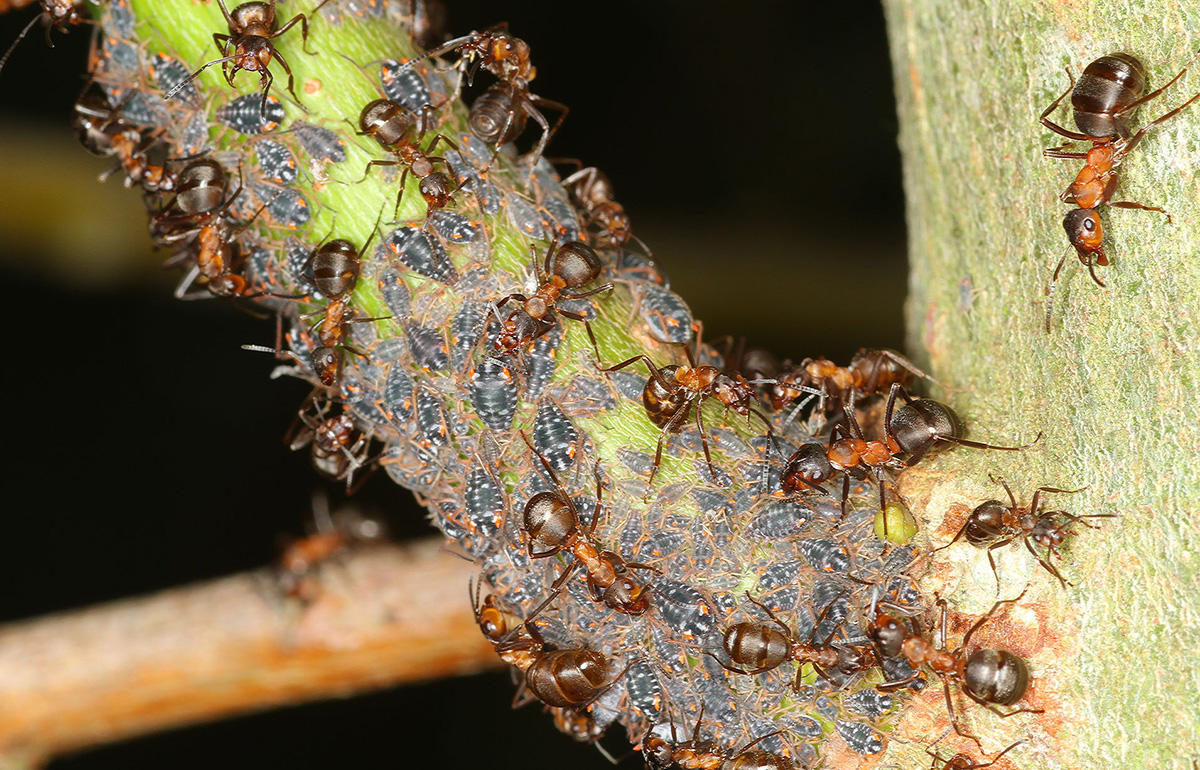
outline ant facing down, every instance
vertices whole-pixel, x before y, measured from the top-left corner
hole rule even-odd
[[[294,90],[294,76],[286,58],[275,46],[272,41],[290,30],[296,23],[300,23],[304,51],[313,56],[316,52],[308,51],[307,40],[309,29],[307,16],[301,12],[280,27],[275,8],[276,0],[244,3],[235,7],[231,14],[223,0],[217,0],[228,27],[229,34],[213,33],[213,40],[221,56],[206,63],[171,89],[163,98],[170,100],[186,85],[212,65],[220,63],[228,86],[234,87],[233,78],[239,70],[259,72],[262,90],[261,117],[266,117],[267,98],[274,79],[269,67],[273,59],[278,60],[288,77],[287,89],[296,103],[301,104]],[[316,13],[328,0],[323,0],[311,12]]]
[[[1200,98],[1200,92],[1133,133],[1125,120],[1137,107],[1158,97],[1185,74],[1196,56],[1162,87],[1143,96],[1146,77],[1143,64],[1130,54],[1119,52],[1097,58],[1087,66],[1077,82],[1068,70],[1070,85],[1038,116],[1041,125],[1069,140],[1092,142],[1092,147],[1086,151],[1069,151],[1064,147],[1046,149],[1043,154],[1047,158],[1081,160],[1086,164],[1074,180],[1059,196],[1062,201],[1078,207],[1068,212],[1063,221],[1070,245],[1097,285],[1106,288],[1094,268],[1110,264],[1104,249],[1103,226],[1096,210],[1101,206],[1154,211],[1172,217],[1162,208],[1132,201],[1112,201],[1118,184],[1118,167],[1150,130],[1176,115]],[[1052,121],[1049,116],[1069,93],[1077,131],[1072,131]],[[1045,327],[1049,333],[1053,301],[1059,275],[1070,251],[1069,247],[1054,270],[1047,303]]]

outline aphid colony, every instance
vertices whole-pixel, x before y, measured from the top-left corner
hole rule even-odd
[[[212,30],[215,51],[148,51],[146,25],[126,0],[103,5],[89,84],[76,105],[79,139],[145,191],[152,238],[184,273],[178,296],[250,299],[278,314],[280,332],[271,348],[284,371],[313,384],[288,441],[309,448],[317,471],[352,487],[378,468],[419,496],[436,524],[480,569],[471,593],[480,629],[520,675],[521,699],[544,702],[563,731],[592,743],[620,723],[650,768],[814,768],[829,756],[880,754],[902,695],[939,682],[949,727],[977,751],[979,711],[1039,712],[1035,672],[1017,652],[991,646],[1016,596],[971,619],[926,601],[914,585],[921,548],[875,536],[875,521],[898,502],[898,476],[933,453],[954,448],[1015,451],[1030,447],[972,441],[950,405],[911,393],[924,373],[894,351],[864,350],[844,367],[822,358],[782,363],[764,350],[702,345],[688,305],[670,290],[603,172],[578,163],[565,179],[543,154],[568,108],[530,92],[535,73],[530,46],[501,25],[445,41],[437,9],[425,2],[323,3],[280,24],[272,2],[220,7],[226,28]],[[1079,207],[1067,216],[1070,240],[1088,269],[1107,263],[1103,250],[1069,223],[1111,199],[1117,164],[1159,119],[1132,135],[1121,117],[1171,84],[1141,98],[1140,64],[1118,54],[1092,63],[1074,90],[1078,122],[1081,88],[1105,69],[1133,77],[1072,133],[1044,121],[1067,138],[1093,141],[1085,169],[1063,198]],[[1052,576],[1066,583],[1052,559],[1084,515],[1042,510],[1043,495],[1070,491],[1039,487],[1026,509],[1001,479],[1011,504],[990,500],[976,508],[955,538],[992,552],[1019,539]],[[310,45],[336,57],[323,32],[359,17],[396,22],[395,49],[358,66],[362,107],[357,115],[332,115],[306,76]],[[324,207],[347,190],[380,191],[369,222]],[[327,536],[292,556],[289,594],[313,591],[303,572],[313,553],[343,539]],[[465,112],[455,102],[482,72],[493,78]],[[240,69],[260,75],[252,94],[230,90]],[[960,754],[943,761],[945,767],[985,767],[995,762]],[[60,30],[74,18],[47,1],[45,19]],[[212,88],[198,74],[219,62],[223,76]],[[273,87],[275,63],[287,74],[287,89]]]

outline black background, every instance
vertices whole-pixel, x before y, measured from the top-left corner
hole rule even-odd
[[[568,103],[572,112],[548,154],[603,167],[676,288],[707,323],[706,334],[743,333],[794,358],[825,354],[843,362],[860,346],[901,348],[904,285],[902,201],[891,76],[881,9],[873,3],[496,2],[451,2],[450,30],[459,33],[504,20],[533,48],[537,94]],[[238,349],[244,343],[271,344],[274,326],[220,301],[185,303],[169,299],[175,277],[150,272],[99,290],[66,284],[39,272],[37,247],[16,246],[0,231],[0,291],[5,301],[7,363],[0,381],[8,451],[0,473],[6,491],[0,557],[0,621],[11,621],[256,568],[275,559],[279,533],[301,533],[317,479],[302,453],[289,453],[280,440],[307,388],[299,382],[267,379],[272,360]],[[309,767],[423,761],[449,766],[508,768],[608,767],[599,754],[560,735],[534,706],[511,712],[508,675],[494,673],[274,712],[140,739],[57,761],[62,770],[113,768]],[[21,45],[0,78],[0,116],[69,136],[70,108],[79,88],[89,32],[75,31],[48,50],[38,29]],[[409,494],[377,475],[357,497],[402,536],[429,532]],[[0,18],[0,44],[7,45],[29,18],[28,11]],[[711,251],[687,248],[712,236],[737,247]],[[133,196],[112,180],[96,194]],[[751,277],[730,289],[729,272]]]

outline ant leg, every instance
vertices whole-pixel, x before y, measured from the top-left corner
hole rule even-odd
[[[274,55],[284,69],[288,77],[288,84],[287,89],[298,106],[307,113],[309,111],[299,99],[294,90],[294,77],[289,64],[281,52],[276,51]],[[269,69],[263,69],[264,75],[269,74]],[[264,92],[264,116],[265,114],[265,98],[266,94]],[[271,79],[273,83],[273,75]]]
[[[1035,550],[1028,537],[1024,539],[1024,543],[1027,549],[1035,558],[1042,567],[1060,581],[1064,589],[1069,585],[1073,586],[1074,584],[1064,578],[1058,570],[1047,558],[1040,554]]]
[[[272,39],[278,37],[287,31],[299,21],[301,24],[302,46],[304,51],[311,55],[317,55],[317,52],[312,51],[307,48],[307,38],[309,31],[309,26],[307,18],[305,14],[298,14],[270,35]],[[313,9],[313,13],[320,9],[329,0],[323,2]]]
[[[1173,224],[1173,217],[1163,208],[1135,202],[1125,201],[1109,201],[1107,205],[1119,208],[1152,211],[1162,213],[1166,216],[1168,224]]]
[[[715,484],[719,483],[712,460],[708,443],[703,424],[702,416],[703,398],[697,398],[694,407],[697,427],[700,434],[700,438],[702,445],[710,476],[710,481]]]
[[[997,601],[989,611],[984,615],[969,629],[960,646],[960,649],[964,649],[968,646],[969,640],[976,630],[989,620],[1002,604],[1012,604],[1020,601],[1028,590],[1028,586],[1020,595],[1013,599]]]
[[[968,738],[976,742],[977,746],[982,750],[982,744],[979,738],[975,734],[965,731],[954,708],[948,680],[943,676],[943,684],[945,699],[952,725],[956,733],[963,737]]]
[[[1090,275],[1094,282],[1102,288],[1106,288],[1106,286],[1102,280],[1098,277],[1095,271],[1096,264],[1099,263],[1099,260],[1095,261],[1088,259],[1085,262]],[[1104,262],[1099,264],[1107,264],[1107,260]]]
[[[1048,117],[1058,106],[1067,95],[1072,92],[1075,86],[1075,80],[1068,67],[1067,72],[1070,82],[1068,88],[1047,107],[1039,117],[1039,123],[1048,129],[1066,138],[1077,141],[1089,141],[1095,138],[1085,134],[1068,130],[1048,119]]]

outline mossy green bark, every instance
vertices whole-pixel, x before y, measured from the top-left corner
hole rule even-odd
[[[1200,610],[1200,516],[1200,391],[1196,390],[1200,363],[1200,209],[1200,106],[1194,106],[1150,133],[1122,165],[1119,198],[1161,206],[1174,215],[1174,225],[1156,213],[1107,208],[1102,211],[1111,266],[1099,269],[1108,290],[1095,286],[1071,253],[1059,284],[1049,335],[1043,328],[1047,286],[1067,243],[1060,221],[1068,208],[1057,199],[1082,163],[1042,158],[1042,149],[1061,145],[1060,138],[1038,125],[1037,117],[1067,86],[1066,66],[1077,76],[1093,58],[1125,50],[1145,63],[1150,90],[1168,82],[1200,49],[1200,6],[1170,2],[1090,3],[1023,2],[959,4],[888,0],[887,10],[899,107],[912,267],[908,316],[911,351],[943,383],[978,440],[1011,443],[1045,432],[1038,446],[1019,454],[957,450],[930,464],[928,473],[906,476],[906,492],[928,502],[924,514],[936,546],[949,541],[971,506],[1005,493],[987,474],[1003,475],[1025,504],[1036,487],[1088,488],[1077,494],[1052,496],[1051,506],[1079,514],[1119,514],[1093,530],[1082,527],[1064,552],[1061,568],[1075,586],[1064,589],[1015,544],[997,552],[1005,599],[1031,581],[1028,643],[1036,683],[1032,704],[1046,709],[1044,716],[978,720],[988,729],[985,748],[993,752],[1022,737],[1030,742],[1005,758],[1020,768],[1190,768],[1200,750]],[[996,592],[985,554],[963,544],[938,554],[927,582],[970,611],[986,610]],[[1200,90],[1199,68],[1135,114],[1136,127],[1175,107]],[[1069,112],[1062,107],[1052,118],[1073,128]],[[910,762],[929,761],[914,742]]]

